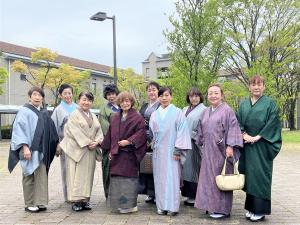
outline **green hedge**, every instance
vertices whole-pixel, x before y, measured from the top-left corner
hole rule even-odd
[[[3,126],[1,127],[1,131],[2,139],[11,139],[11,126],[9,125],[5,126]]]

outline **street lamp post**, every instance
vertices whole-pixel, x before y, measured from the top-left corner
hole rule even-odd
[[[116,53],[116,37],[115,20],[116,20],[115,17],[116,16],[108,17],[105,12],[99,12],[90,17],[91,20],[102,21],[106,20],[107,19],[111,19],[113,23],[113,53],[114,71],[114,83],[117,87],[117,70]]]

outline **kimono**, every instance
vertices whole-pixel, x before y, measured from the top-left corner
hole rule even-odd
[[[199,103],[196,107],[192,108],[188,106],[183,109],[183,112],[186,116],[192,143],[192,150],[187,152],[186,160],[183,166],[182,176],[183,182],[183,187],[181,187],[181,192],[182,196],[194,199],[196,196],[197,186],[199,175],[200,168],[201,164],[201,149],[195,144],[197,130],[197,126],[204,110],[206,108],[203,103]]]
[[[139,177],[139,194],[146,194],[152,197],[156,196],[155,195],[154,184],[153,172],[152,174],[145,174],[140,172]],[[140,110],[141,115],[144,117],[148,143],[151,143],[150,136],[149,121],[152,113],[157,109],[160,105],[159,101],[158,101],[151,105],[147,103],[142,106]],[[152,154],[153,150],[152,151],[150,144],[147,149],[147,154]]]
[[[51,116],[51,118],[53,121],[55,125],[59,138],[60,142],[63,139],[64,135],[64,126],[66,123],[71,113],[77,108],[77,104],[74,103],[70,104],[70,105],[63,101],[61,101],[61,102],[54,110]],[[63,192],[65,200],[67,200],[67,196],[66,179],[66,168],[65,155],[63,151],[61,155],[60,154],[61,170],[62,182],[63,188]]]
[[[71,202],[86,200],[90,199],[93,184],[94,174],[96,159],[96,155],[99,149],[93,150],[88,149],[89,144],[94,141],[99,142],[103,140],[103,133],[97,118],[93,113],[89,112],[89,117],[78,107],[70,116],[64,127],[64,137],[60,143],[60,145],[65,154],[66,164],[66,168],[67,200]]]
[[[102,106],[100,109],[100,113],[99,120],[104,136],[105,136],[109,128],[109,126],[111,118],[114,114],[115,113],[119,111],[119,108],[117,108],[113,105],[111,103],[107,103],[107,104]],[[108,197],[109,187],[109,182],[110,184],[109,177],[109,161],[108,154],[109,156],[109,151],[103,151],[102,154],[102,174],[104,193],[106,198]]]
[[[245,174],[245,182],[244,191],[247,193],[246,198],[245,209],[255,214],[271,214],[271,190],[272,178],[273,160],[280,151],[282,142],[281,135],[281,123],[279,118],[278,111],[275,101],[266,96],[263,96],[256,101],[253,105],[250,98],[243,101],[239,107],[237,115],[242,131],[252,136],[260,135],[262,137],[258,142],[251,144],[245,143],[242,151],[239,165],[239,169],[241,173]]]
[[[195,204],[195,207],[208,211],[211,213],[220,213],[225,215],[229,215],[232,207],[233,193],[232,191],[223,191],[219,190],[216,184],[215,177],[221,173],[226,155],[226,147],[230,146],[234,148],[234,156],[235,160],[238,160],[239,154],[237,147],[243,147],[243,141],[240,129],[235,113],[226,103],[223,103],[213,110],[212,107],[206,108],[203,113],[201,121],[198,125],[197,144],[202,146],[202,159]],[[228,161],[226,173],[233,173],[233,163]]]
[[[11,143],[8,164],[8,170],[11,172],[19,161],[23,172],[23,177],[22,181],[23,185],[24,200],[26,206],[47,205],[48,203],[48,172],[56,151],[56,147],[58,143],[58,136],[54,124],[49,115],[48,111],[45,109],[38,109],[30,104],[26,104],[20,108],[13,123]],[[24,154],[23,145],[27,144],[31,152],[31,159],[29,160],[24,159]],[[37,188],[32,188],[34,186]]]
[[[101,148],[110,152],[111,157],[109,173],[110,171],[110,178],[109,193],[108,197],[110,206],[113,209],[119,209],[117,208],[126,209],[137,207],[138,179],[139,164],[146,152],[146,132],[143,117],[133,109],[129,109],[126,119],[122,117],[122,111],[117,113],[112,117],[109,129],[101,145]],[[133,144],[124,147],[120,147],[117,142],[121,140],[127,140]]]
[[[164,109],[160,106],[156,111],[152,113],[149,124],[151,132],[153,136],[152,146],[153,150],[153,170],[156,202],[157,208],[161,210],[173,212],[178,212],[180,203],[180,187],[181,163],[184,163],[184,159],[186,154],[186,150],[192,149],[189,129],[184,115],[180,109],[171,104]],[[173,157],[174,154],[182,156],[181,157],[180,161],[176,161]]]

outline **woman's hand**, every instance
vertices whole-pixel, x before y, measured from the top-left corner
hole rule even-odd
[[[62,149],[59,144],[58,144],[56,148],[56,152],[55,154],[58,158],[62,153]]]
[[[226,151],[226,157],[233,157],[233,148],[231,146],[227,146]]]
[[[23,145],[24,157],[26,160],[30,160],[31,158],[31,152],[28,146],[27,145]]]
[[[177,161],[180,161],[180,155],[173,155],[173,159]]]
[[[97,147],[99,143],[95,141],[91,142],[88,146],[88,149],[93,150]]]
[[[255,137],[248,135],[246,132],[245,134],[244,132],[243,137],[245,143],[250,143],[252,144],[260,140],[261,138],[261,136],[260,135],[254,136]]]
[[[124,147],[129,145],[132,144],[132,143],[127,140],[122,140],[118,142],[119,146]]]

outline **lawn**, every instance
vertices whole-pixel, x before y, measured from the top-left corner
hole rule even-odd
[[[283,143],[296,143],[300,144],[300,130],[296,130],[298,131],[283,131],[282,133],[282,137]]]

